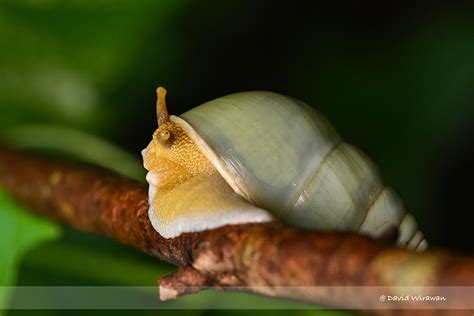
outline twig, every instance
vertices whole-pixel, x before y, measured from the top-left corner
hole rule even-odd
[[[253,292],[269,296],[289,298],[320,304],[349,308],[367,307],[374,308],[384,307],[399,308],[400,301],[382,305],[372,297],[366,297],[361,292],[341,295],[317,286],[327,285],[362,286],[388,286],[386,295],[397,294],[391,287],[398,285],[412,285],[423,286],[474,285],[474,258],[456,255],[443,251],[429,251],[418,253],[396,248],[388,241],[376,240],[356,234],[307,231],[290,228],[276,223],[232,225],[197,233],[188,233],[172,239],[164,239],[152,228],[147,215],[147,188],[141,184],[96,168],[51,160],[0,147],[0,181],[7,190],[32,211],[83,231],[99,233],[126,244],[132,245],[153,256],[182,267],[172,274],[160,279],[160,292],[163,299],[173,298],[188,293],[192,293],[211,286],[225,289]],[[472,298],[461,296],[448,300],[443,308],[458,306]]]

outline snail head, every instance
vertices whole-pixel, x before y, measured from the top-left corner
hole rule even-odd
[[[153,138],[147,147],[142,152],[145,168],[149,171],[147,177],[148,182],[158,188],[166,189],[171,188],[183,181],[199,173],[206,172],[212,168],[207,160],[200,151],[196,145],[187,134],[185,130],[175,122],[177,118],[168,114],[166,103],[166,90],[159,86],[156,90],[157,94],[156,111],[157,115],[158,127],[153,134]]]

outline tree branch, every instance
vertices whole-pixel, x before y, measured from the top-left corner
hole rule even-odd
[[[364,296],[361,292],[341,295],[317,286],[387,286],[387,295],[396,294],[395,285],[432,286],[474,285],[474,258],[451,254],[445,251],[429,251],[418,253],[394,247],[389,241],[377,240],[356,234],[308,231],[294,229],[275,223],[232,225],[197,233],[188,233],[172,239],[164,239],[152,228],[147,215],[147,188],[141,184],[96,168],[46,159],[0,147],[0,181],[7,190],[32,211],[83,231],[99,233],[126,244],[134,246],[151,255],[182,267],[173,274],[160,278],[160,291],[162,299],[172,298],[212,286],[224,289],[254,292],[269,296],[289,298],[319,304],[350,308],[399,308],[402,302],[381,303],[373,297]],[[473,298],[462,294],[449,299],[443,307],[463,306]],[[432,291],[426,294],[438,294]]]

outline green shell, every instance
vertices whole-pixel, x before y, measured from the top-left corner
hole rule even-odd
[[[265,91],[257,91],[232,94],[203,104],[181,115],[207,143],[218,157],[215,163],[224,167],[218,169],[231,186],[256,205],[266,209],[282,221],[299,227],[324,230],[360,231],[377,237],[391,226],[400,226],[399,243],[409,244],[411,248],[423,248],[427,245],[412,216],[406,214],[403,204],[393,190],[384,185],[377,169],[369,158],[357,148],[343,141],[329,122],[318,112],[303,102],[287,96]]]

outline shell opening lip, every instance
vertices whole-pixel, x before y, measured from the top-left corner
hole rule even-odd
[[[231,187],[233,191],[249,202],[255,204],[252,198],[235,178],[237,177],[233,174],[222,160],[218,156],[201,135],[187,122],[183,119],[177,116],[171,115],[170,120],[178,125],[185,130],[187,134],[195,143],[204,155],[211,161],[218,172]]]

